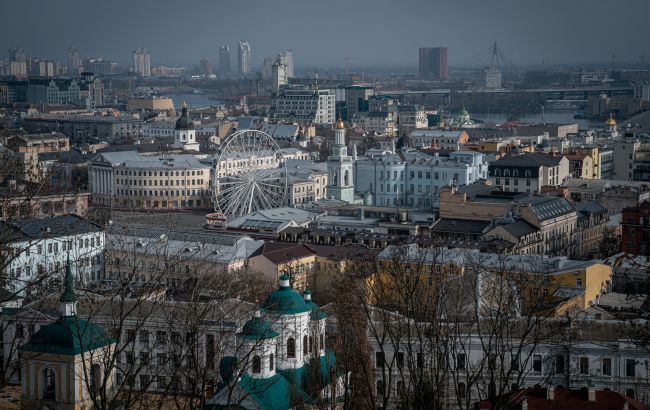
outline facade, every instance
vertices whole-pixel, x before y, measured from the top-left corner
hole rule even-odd
[[[135,110],[139,111],[142,110],[161,111],[170,110],[174,109],[173,101],[171,98],[161,97],[142,97],[138,98],[129,98],[127,102],[127,111]]]
[[[409,142],[412,147],[419,148],[432,148],[450,151],[457,151],[462,150],[464,145],[469,142],[469,135],[467,131],[449,131],[430,129],[420,129],[409,132]]]
[[[481,85],[483,88],[490,89],[502,89],[502,76],[500,71],[497,66],[492,65],[492,66],[486,68],[483,72],[482,80]]]
[[[280,121],[298,121],[302,123],[329,124],[335,124],[335,95],[333,90],[325,89],[313,89],[302,86],[284,87],[274,96],[272,108],[273,118]]]
[[[213,67],[212,60],[208,58],[204,57],[200,59],[200,72],[202,76],[211,76],[213,73]]]
[[[552,156],[536,153],[528,153],[520,155],[509,155],[489,165],[489,181],[493,186],[502,187],[505,192],[542,192],[542,187],[547,186],[558,186],[562,184],[570,174],[569,160],[563,156]]]
[[[125,115],[117,116],[76,116],[45,114],[38,114],[26,117],[23,121],[23,126],[26,131],[33,133],[43,133],[60,132],[68,137],[72,143],[90,143],[104,141],[112,142],[132,138],[136,138],[140,136],[140,130],[143,124],[142,119],[137,118]]]
[[[134,68],[134,72],[139,75],[143,77],[147,77],[151,76],[151,66],[150,55],[149,51],[145,48],[136,48],[133,52]]]
[[[249,43],[246,41],[240,41],[238,44],[238,72],[242,74],[249,74],[251,71],[251,49]]]
[[[398,152],[389,152],[367,153],[355,161],[355,189],[358,195],[372,197],[372,205],[381,206],[396,207],[403,206],[407,207],[430,208],[437,207],[439,200],[438,192],[441,187],[448,185],[467,185],[487,177],[487,167],[484,161],[484,154],[464,151],[451,153],[449,157],[425,154],[413,149],[403,149]]]
[[[45,283],[61,283],[66,258],[72,256],[75,262],[72,267],[75,278],[82,283],[87,283],[97,276],[103,267],[103,253],[105,245],[105,236],[102,227],[76,215],[67,215],[0,222],[1,229],[12,239],[8,243],[9,249],[2,251],[11,253],[3,273],[12,280],[8,283],[9,289],[21,295],[30,292],[33,285]]]
[[[637,206],[623,209],[622,212],[623,214],[621,222],[622,228],[621,247],[621,251],[627,253],[634,255],[641,255],[650,256],[650,201],[645,201]]]
[[[312,161],[298,160],[290,160],[285,163],[288,176],[288,193],[287,202],[289,206],[316,201],[327,198],[326,190],[328,173],[326,163],[313,163]]]
[[[427,115],[424,109],[416,105],[397,105],[397,124],[400,135],[409,135],[413,130],[427,128],[428,124]]]
[[[231,56],[230,47],[226,45],[224,46],[220,46],[218,54],[219,60],[219,74],[229,74],[231,71],[231,62],[230,60]]]
[[[446,81],[448,76],[448,51],[447,47],[437,47],[433,48],[429,47],[423,47],[419,49],[419,72],[420,78],[427,80]]]
[[[359,112],[367,112],[369,109],[369,97],[374,95],[374,90],[372,87],[360,86],[349,86],[345,88],[345,101],[347,117],[348,122]]]
[[[65,135],[58,133],[53,133],[49,134],[20,134],[13,137],[9,137],[6,142],[6,146],[14,152],[29,153],[62,152],[61,151],[70,151],[69,139]]]
[[[132,208],[158,210],[203,209],[210,207],[209,192],[210,167],[201,163],[193,156],[188,154],[163,156],[143,156],[133,151],[99,153],[88,165],[89,184],[93,205],[117,208]]]
[[[365,132],[370,133],[387,136],[393,136],[397,135],[397,118],[395,111],[371,111],[366,114],[363,119],[363,128]]]
[[[328,176],[327,194],[329,198],[337,199],[349,203],[354,203],[354,199],[355,190],[354,186],[355,182],[354,170],[355,172],[355,163],[352,156],[348,155],[345,139],[345,128],[342,120],[340,118],[335,125],[335,141],[327,160]]]
[[[68,60],[67,61],[68,75],[74,76],[78,74],[83,62],[79,55],[78,48],[74,45],[69,45],[67,52],[67,56]]]

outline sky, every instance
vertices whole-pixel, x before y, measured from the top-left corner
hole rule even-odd
[[[132,64],[132,51],[136,46],[150,49],[152,65],[197,65],[201,57],[209,57],[216,63],[219,45],[230,45],[232,52],[231,62],[235,65],[237,41],[246,40],[251,44],[254,68],[265,58],[285,49],[293,50],[296,67],[342,67],[347,56],[350,67],[417,67],[418,47],[431,46],[448,46],[449,65],[489,65],[489,56],[477,57],[495,41],[507,57],[516,65],[595,63],[611,63],[613,53],[618,62],[639,62],[641,54],[650,56],[650,25],[647,21],[650,11],[650,1],[645,0],[425,0],[103,0],[0,0],[0,59],[6,59],[9,47],[23,47],[29,56],[65,60],[67,46],[74,43],[82,56],[100,56],[125,64]]]

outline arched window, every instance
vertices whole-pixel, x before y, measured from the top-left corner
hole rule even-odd
[[[510,175],[510,171],[509,169],[505,169],[504,172],[504,177],[509,177]]]
[[[530,178],[531,176],[532,175],[530,170],[525,170],[524,175],[526,178]]]
[[[286,348],[287,354],[287,358],[295,358],[295,339],[293,338],[289,338],[287,341]]]
[[[302,345],[303,354],[305,357],[308,353],[308,337],[309,336],[305,335],[303,337],[303,347]]]
[[[518,174],[518,170],[514,169],[516,170],[513,170],[513,174],[512,172],[513,177],[517,177],[519,176]]]
[[[309,339],[309,343],[310,351],[313,351],[313,353],[317,353],[317,348],[314,344],[314,341],[313,336],[310,336]]]
[[[42,399],[47,400],[56,400],[56,383],[55,374],[53,370],[49,368],[45,368],[42,373],[42,384],[41,382],[42,390]]]
[[[252,360],[252,372],[255,373],[261,373],[261,360],[259,356],[254,356]]]
[[[458,384],[457,389],[457,394],[458,398],[463,399],[466,397],[466,385],[462,382]]]
[[[349,171],[346,170],[344,174],[344,186],[348,186],[349,184]]]
[[[626,395],[631,398],[634,398],[635,397],[635,393],[634,389],[627,389],[626,391]]]
[[[378,380],[376,383],[376,390],[377,396],[382,396],[382,398],[385,394],[385,391],[384,384],[383,380]]]
[[[324,349],[325,347],[324,340],[324,336],[321,332],[320,337],[319,349]]]
[[[274,370],[274,355],[271,353],[269,357],[269,367],[271,371]]]
[[[498,169],[495,169],[494,174],[496,176],[501,176],[501,172],[500,169],[496,168]]]

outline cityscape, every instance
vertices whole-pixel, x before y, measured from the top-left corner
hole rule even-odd
[[[291,0],[224,2],[67,2],[54,4],[27,0],[0,5],[0,409],[51,410],[173,409],[502,410],[650,410],[650,45],[650,3],[635,0],[615,5],[603,0],[531,2],[371,1],[308,3]]]

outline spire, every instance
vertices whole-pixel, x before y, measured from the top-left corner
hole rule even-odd
[[[60,313],[64,316],[72,316],[76,315],[76,306],[77,300],[74,292],[73,279],[71,268],[70,257],[68,253],[67,259],[65,276],[64,283],[64,290],[61,296],[60,301]]]
[[[336,123],[335,128],[338,129],[344,129],[344,124],[341,117],[340,112],[339,114],[338,121]]]

